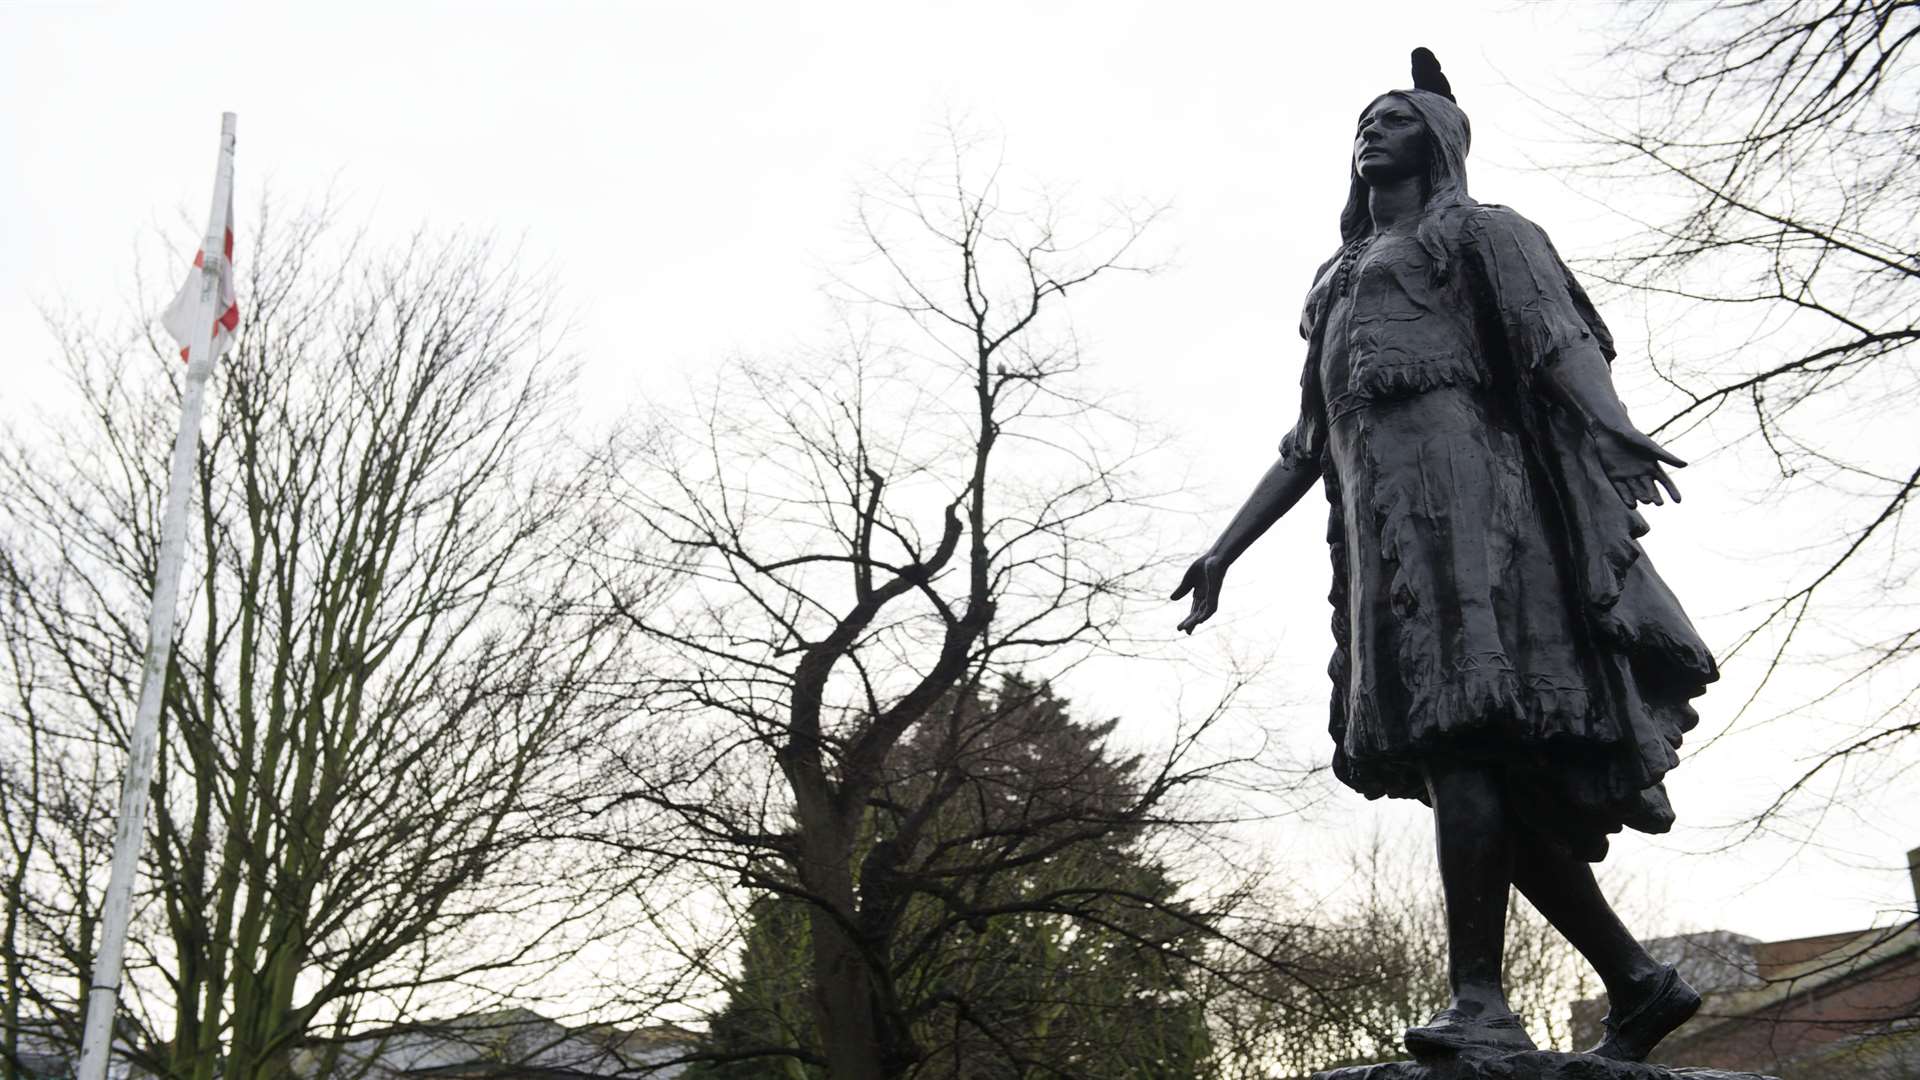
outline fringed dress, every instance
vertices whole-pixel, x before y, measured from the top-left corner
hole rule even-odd
[[[1426,799],[1422,764],[1441,756],[1480,762],[1498,773],[1513,819],[1592,861],[1604,857],[1608,835],[1625,827],[1663,833],[1675,819],[1662,783],[1697,716],[1687,702],[1718,676],[1711,655],[1637,543],[1647,524],[1614,490],[1582,421],[1547,396],[1546,368],[1579,349],[1613,355],[1610,334],[1541,230],[1507,208],[1468,203],[1433,212],[1414,234],[1382,234],[1333,260],[1318,276],[1302,325],[1310,344],[1300,420],[1281,448],[1288,456],[1320,463],[1331,507],[1328,534],[1334,568],[1331,732],[1336,776],[1365,795]]]

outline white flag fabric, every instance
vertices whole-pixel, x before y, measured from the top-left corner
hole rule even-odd
[[[234,338],[239,319],[232,267],[234,236],[232,229],[232,201],[229,193],[224,232],[224,255],[219,268],[219,293],[214,318],[212,345],[215,358],[224,354]],[[162,325],[181,346],[181,362],[187,362],[197,320],[201,317],[200,298],[204,252],[197,252],[187,279],[162,316]]]

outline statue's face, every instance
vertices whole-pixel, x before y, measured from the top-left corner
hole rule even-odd
[[[1353,166],[1359,176],[1370,185],[1424,175],[1428,165],[1429,143],[1428,129],[1417,113],[1404,100],[1394,95],[1386,95],[1375,101],[1362,115],[1356,133],[1353,149]]]

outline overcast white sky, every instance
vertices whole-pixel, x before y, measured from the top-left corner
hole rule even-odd
[[[1214,516],[1190,525],[1201,546],[1265,465],[1291,416],[1302,348],[1293,329],[1309,273],[1334,245],[1353,117],[1379,91],[1406,85],[1409,48],[1434,48],[1474,123],[1473,192],[1541,222],[1571,258],[1599,252],[1609,237],[1605,213],[1526,163],[1556,136],[1507,80],[1566,108],[1569,87],[1605,86],[1608,71],[1590,62],[1607,6],[1423,3],[1419,0],[1328,5],[1083,3],[543,4],[33,4],[0,5],[0,143],[10,162],[0,173],[1,419],[62,399],[41,305],[120,313],[130,298],[134,251],[158,229],[176,237],[184,261],[205,209],[221,110],[238,112],[237,197],[242,224],[265,190],[294,203],[330,192],[376,236],[428,226],[497,231],[551,273],[577,326],[571,345],[586,360],[586,399],[606,403],[669,392],[737,352],[768,355],[819,338],[829,319],[819,286],[844,249],[851,188],[868,170],[918,158],[937,146],[929,132],[951,115],[1000,133],[1015,173],[1081,191],[1169,200],[1175,209],[1158,237],[1171,271],[1118,284],[1074,307],[1098,380],[1175,434]],[[1669,838],[1625,837],[1608,863],[1674,903],[1654,919],[1663,929],[1723,927],[1774,938],[1844,929],[1909,900],[1902,853],[1920,842],[1920,801],[1867,792],[1867,814],[1835,814],[1809,849],[1771,842],[1705,855],[1723,836],[1706,828],[1752,810],[1820,736],[1818,719],[1801,719],[1730,739],[1684,765],[1670,785],[1684,825]],[[1224,618],[1191,646],[1275,655],[1269,697],[1292,700],[1303,745],[1324,753],[1325,560],[1319,507],[1307,504],[1235,570]],[[1681,476],[1686,505],[1657,511],[1649,550],[1713,642],[1728,641],[1739,624],[1724,615],[1754,597],[1756,534],[1785,535],[1809,522],[1777,507],[1751,507],[1736,456],[1707,457]],[[1273,830],[1278,859],[1329,850],[1375,819],[1421,829],[1419,806],[1370,807],[1350,796]],[[1658,413],[1632,306],[1602,305],[1624,342],[1617,379],[1643,419]],[[1725,726],[1747,675],[1736,668],[1704,707],[1708,731]],[[1105,700],[1099,686],[1066,687],[1082,702],[1119,712],[1139,695]]]

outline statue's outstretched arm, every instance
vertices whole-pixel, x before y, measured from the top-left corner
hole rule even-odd
[[[1640,431],[1631,421],[1613,385],[1608,364],[1596,348],[1580,348],[1556,357],[1546,368],[1546,386],[1549,392],[1584,418],[1595,440],[1603,467],[1620,495],[1630,506],[1639,503],[1662,504],[1661,488],[1677,503],[1681,493],[1663,466],[1684,467],[1687,463]]]
[[[1296,454],[1282,454],[1262,477],[1251,494],[1209,550],[1193,562],[1170,599],[1177,600],[1192,592],[1192,608],[1177,628],[1188,633],[1216,613],[1226,570],[1238,557],[1298,502],[1322,475],[1318,458]]]
[[[1661,490],[1678,502],[1679,492],[1663,466],[1683,467],[1684,462],[1633,425],[1613,385],[1607,361],[1612,339],[1543,231],[1510,209],[1488,206],[1476,210],[1466,222],[1464,237],[1484,291],[1504,323],[1514,363],[1536,373],[1535,385],[1583,418],[1595,442],[1603,468],[1626,504],[1662,503]]]

